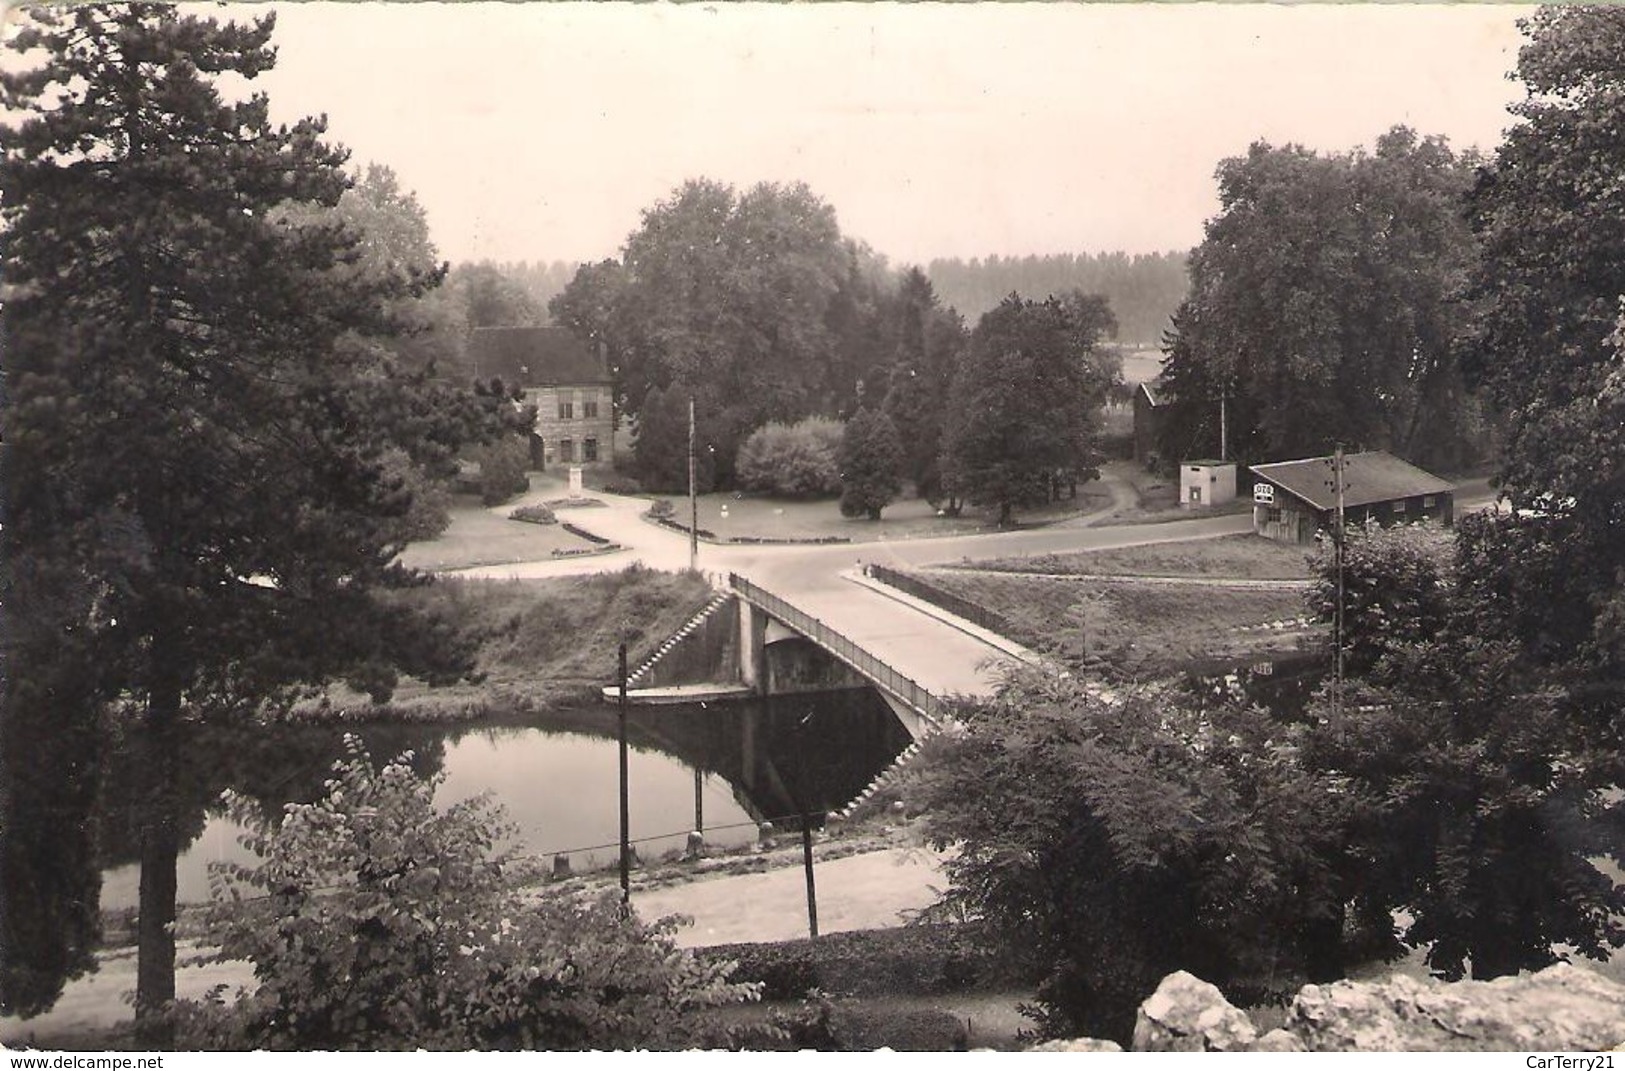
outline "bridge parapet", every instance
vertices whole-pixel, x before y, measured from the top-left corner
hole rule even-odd
[[[729,584],[737,595],[765,611],[773,618],[797,631],[869,680],[884,693],[907,706],[932,726],[940,725],[945,713],[942,702],[922,685],[899,672],[856,643],[812,615],[738,574],[729,573]]]

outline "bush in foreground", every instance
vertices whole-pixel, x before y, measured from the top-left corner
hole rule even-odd
[[[497,808],[481,797],[438,812],[432,802],[438,779],[423,779],[402,759],[377,769],[357,738],[352,737],[322,800],[291,805],[273,822],[243,797],[227,796],[230,815],[248,830],[243,842],[262,858],[258,867],[224,866],[216,873],[216,898],[210,917],[225,957],[253,961],[258,988],[233,1002],[181,1003],[175,1012],[182,1046],[211,1049],[568,1049],[682,1048],[728,1041],[707,1011],[756,998],[760,987],[726,982],[732,963],[710,963],[674,947],[672,918],[646,925],[611,898],[551,898],[529,905],[503,878],[504,854],[493,847],[511,834]]]
[[[1296,763],[1289,729],[1240,704],[1204,711],[1191,709],[1171,694],[1135,694],[1109,702],[1075,681],[1033,672],[1010,679],[995,700],[962,711],[964,732],[944,736],[915,790],[933,844],[960,848],[946,866],[951,882],[944,911],[984,922],[995,939],[1043,974],[1033,1014],[1045,1035],[1130,1038],[1136,1008],[1165,975],[1181,968],[1214,980],[1234,998],[1252,1002],[1291,993],[1304,979],[1319,980],[1339,973],[1342,908],[1337,867],[1341,819],[1335,795]]]

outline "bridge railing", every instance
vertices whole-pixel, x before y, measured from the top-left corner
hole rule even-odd
[[[729,573],[729,581],[733,590],[767,611],[774,617],[808,637],[930,720],[939,721],[944,713],[940,700],[922,685],[899,672],[817,618],[738,574]]]

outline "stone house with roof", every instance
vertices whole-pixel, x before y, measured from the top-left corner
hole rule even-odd
[[[536,406],[536,421],[531,436],[531,465],[538,470],[553,465],[588,465],[611,462],[616,447],[612,379],[602,348],[590,346],[563,327],[538,327],[484,327],[475,329],[470,337],[469,354],[475,377],[484,382],[498,377],[506,385],[520,389],[525,403]]]
[[[1369,451],[1344,455],[1343,500],[1345,523],[1352,526],[1374,520],[1384,525],[1434,519],[1448,526],[1453,522],[1453,484],[1384,451]],[[1338,499],[1333,457],[1319,457],[1252,466],[1255,533],[1284,542],[1307,543],[1320,531],[1335,527]]]

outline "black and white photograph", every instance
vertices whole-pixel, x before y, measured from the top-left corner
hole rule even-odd
[[[189,1071],[228,1054],[399,1054],[477,1064],[488,1053],[991,1053],[1479,1053],[1535,1071],[1612,1071],[1625,1039],[1625,5],[1038,2],[61,2],[0,2],[0,1044],[11,1067]]]

